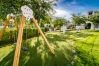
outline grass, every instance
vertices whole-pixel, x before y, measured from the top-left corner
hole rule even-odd
[[[78,33],[75,31],[69,31],[64,34],[61,32],[46,33],[46,35],[50,43],[55,49],[55,55],[54,55],[50,53],[48,48],[45,44],[45,43],[41,37],[34,37],[30,39],[24,40],[23,39],[22,47],[24,47],[24,46],[28,48],[28,51],[25,51],[21,50],[21,54],[20,59],[19,66],[32,66],[30,65],[35,66],[99,66],[99,57],[98,59],[99,53],[99,32],[97,31],[86,30],[82,30],[82,31]],[[13,62],[14,53],[15,45],[13,44],[6,43],[5,45],[4,43],[4,47],[1,43],[2,46],[0,46],[0,66],[12,66]]]

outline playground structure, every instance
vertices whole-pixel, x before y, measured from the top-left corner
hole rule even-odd
[[[29,7],[25,5],[26,6],[23,6],[21,7],[22,13],[19,26],[18,31],[18,35],[16,47],[15,52],[13,64],[13,66],[18,66],[19,62],[20,54],[21,47],[22,39],[23,32],[24,24],[25,19],[29,19],[27,20],[33,19],[31,20],[35,23],[34,24],[37,28],[42,37],[46,43],[51,53],[54,54],[54,49],[49,43],[47,39],[39,26],[36,19],[33,17],[33,12]],[[4,21],[4,26],[1,32],[0,33],[0,41],[2,39],[3,35],[10,20],[13,16],[11,15],[10,14],[5,22]]]

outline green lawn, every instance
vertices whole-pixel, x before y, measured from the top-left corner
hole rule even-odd
[[[24,40],[23,39],[22,47],[25,46],[28,48],[28,51],[25,51],[21,50],[21,54],[19,66],[99,66],[99,56],[98,58],[99,54],[99,33],[98,31],[82,30],[82,31],[78,33],[75,31],[69,31],[64,34],[62,32],[58,32],[46,33],[46,35],[50,43],[55,49],[55,55],[54,55],[50,53],[48,48],[47,47],[44,43],[45,43],[41,37],[37,38],[39,37],[34,37],[30,39]],[[13,62],[14,53],[15,45],[13,44],[5,43],[7,44],[2,44],[0,43],[1,44],[0,47],[0,66],[12,66]]]

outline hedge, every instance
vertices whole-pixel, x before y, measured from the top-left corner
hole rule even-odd
[[[1,43],[10,42],[16,42],[18,34],[18,31],[15,29],[14,29],[11,31],[10,29],[6,29],[6,30],[1,41],[0,40],[0,45]],[[37,36],[39,36],[38,31],[36,28],[26,29],[26,27],[23,31],[23,40],[31,38]],[[45,28],[41,28],[43,32],[45,32]],[[0,28],[0,30],[1,30],[1,29]]]

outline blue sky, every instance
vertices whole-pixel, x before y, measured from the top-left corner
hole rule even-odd
[[[56,11],[56,16],[64,17],[67,15],[62,15],[64,16],[60,15],[64,13],[67,14],[68,18],[67,16],[68,19],[71,15],[70,14],[74,13],[78,14],[76,13],[80,13],[84,14],[88,12],[88,11],[95,10],[99,10],[99,0],[60,0],[57,2],[57,6],[54,8]],[[59,14],[59,12],[60,12],[60,13]],[[62,13],[61,14],[61,12],[62,12]],[[58,15],[57,16],[57,14],[58,14]]]
[[[58,4],[57,2],[57,7],[60,8],[69,10],[73,12],[80,12],[92,10],[96,10],[99,9],[99,0],[59,0]]]

